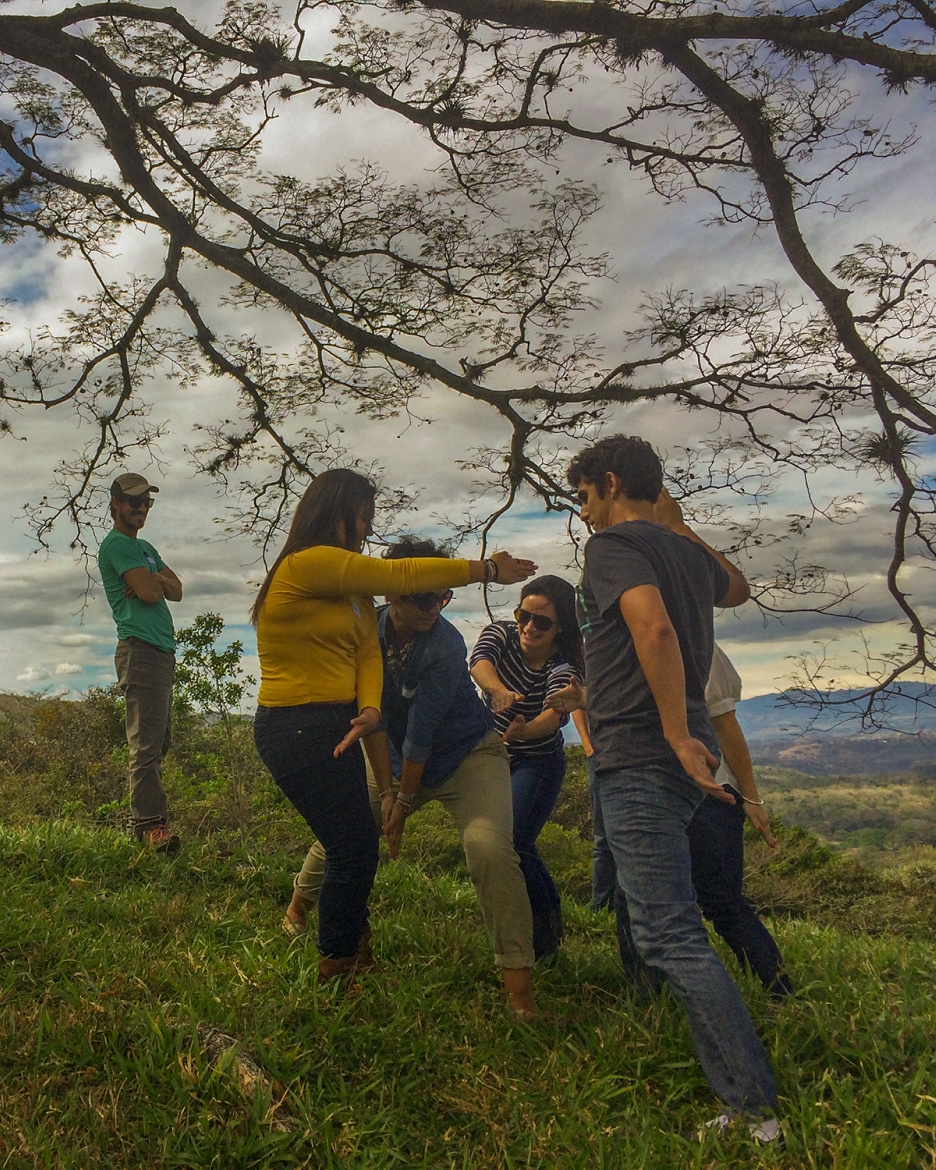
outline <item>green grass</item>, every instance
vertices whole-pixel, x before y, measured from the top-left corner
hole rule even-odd
[[[936,1166],[935,956],[928,942],[844,934],[803,921],[773,923],[800,992],[794,1000],[772,1006],[754,981],[738,976],[777,1069],[788,1141],[786,1151],[759,1150],[739,1138],[693,1142],[694,1127],[719,1110],[695,1063],[682,1015],[668,994],[649,1004],[635,1001],[622,984],[609,917],[567,903],[568,936],[555,968],[536,974],[542,1020],[531,1026],[515,1025],[505,1014],[473,893],[461,878],[408,863],[381,865],[372,905],[376,949],[387,972],[365,978],[356,998],[317,984],[315,945],[289,942],[279,928],[295,856],[252,852],[248,845],[221,856],[215,846],[189,841],[175,860],[151,856],[111,832],[62,822],[0,830],[0,1167],[340,1167],[579,1168],[826,1167],[853,1170]],[[197,1038],[199,1024],[222,1029],[255,1056],[274,1084],[273,1093],[243,1096],[230,1069],[211,1067]],[[270,1105],[280,1098],[298,1124],[292,1133],[278,1130]]]

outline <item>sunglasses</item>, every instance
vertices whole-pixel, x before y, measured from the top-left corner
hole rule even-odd
[[[415,605],[421,612],[428,612],[438,606],[441,610],[447,606],[454,596],[453,591],[449,590],[441,594],[430,592],[407,595],[403,595],[402,600]]]
[[[143,498],[137,496],[123,495],[115,498],[120,502],[129,502],[136,508],[150,509],[155,503],[155,499],[149,497]]]
[[[543,632],[547,632],[558,624],[555,620],[545,615],[532,613],[518,606],[513,615],[521,629],[531,622],[536,630]]]

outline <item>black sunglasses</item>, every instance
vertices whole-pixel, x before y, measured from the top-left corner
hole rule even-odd
[[[116,497],[119,502],[129,502],[136,507],[141,507],[145,509],[151,508],[156,502],[153,498],[149,497],[142,498],[138,496],[124,494]]]
[[[542,632],[547,632],[558,624],[555,620],[545,615],[532,613],[520,607],[514,611],[514,616],[522,630],[530,621],[536,629]]]
[[[453,598],[453,591],[449,590],[441,594],[430,592],[406,595],[401,596],[403,601],[413,604],[422,612],[428,612],[437,606],[441,609],[445,608]]]

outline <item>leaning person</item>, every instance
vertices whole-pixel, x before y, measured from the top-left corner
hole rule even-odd
[[[575,613],[575,591],[570,584],[557,576],[545,575],[523,585],[514,622],[495,621],[480,633],[470,658],[470,671],[493,714],[495,726],[508,749],[512,789],[514,846],[519,857],[533,916],[534,946],[537,962],[555,955],[563,937],[560,895],[535,843],[555,807],[567,766],[561,727],[569,718],[544,706],[549,696],[582,678],[582,644]]]
[[[369,755],[374,764],[373,814],[388,836],[391,858],[398,856],[407,818],[432,799],[441,802],[455,822],[511,1009],[524,1022],[534,1018],[531,971],[534,960],[530,906],[512,839],[512,804],[508,758],[490,714],[476,692],[469,675],[464,641],[457,629],[440,615],[452,592],[388,592],[387,605],[378,611],[380,642],[384,658],[383,731],[369,737]],[[314,844],[298,877],[288,916],[299,931],[305,927],[307,912],[324,895],[322,875],[330,872],[332,857],[326,840]],[[388,564],[400,564],[399,558],[445,557],[431,542],[409,538],[387,549]],[[383,750],[398,782],[396,794],[384,779],[378,751]],[[452,565],[451,561],[440,559],[438,565]]]
[[[514,584],[531,575],[536,566],[499,552],[485,561],[421,559],[384,560],[363,556],[360,551],[371,531],[377,487],[365,477],[346,468],[324,471],[311,483],[299,503],[283,548],[262,584],[250,616],[256,626],[261,678],[254,732],[258,752],[275,781],[327,850],[328,862],[320,897],[318,936],[320,980],[349,974],[364,961],[358,955],[368,922],[367,906],[378,859],[378,834],[369,804],[360,739],[376,729],[380,716],[383,669],[372,595],[381,592],[421,593],[490,579]]]
[[[124,473],[115,478],[110,491],[110,510],[114,525],[99,547],[98,562],[104,589],[117,627],[118,639],[115,658],[118,686],[124,697],[132,826],[135,837],[159,853],[176,853],[181,839],[169,829],[167,800],[162,781],[162,761],[171,744],[172,693],[175,667],[175,640],[173,623],[166,601],[180,602],[183,588],[178,577],[162,560],[154,546],[139,536],[159,489],[140,474]]]
[[[706,714],[704,692],[712,657],[714,606],[740,606],[751,592],[739,570],[687,528],[677,505],[663,491],[660,459],[645,440],[615,434],[580,452],[570,463],[567,479],[579,498],[581,519],[594,533],[585,546],[578,615],[584,636],[589,725],[596,756],[596,784],[607,837],[630,913],[634,942],[645,964],[662,972],[687,1015],[695,1049],[707,1079],[728,1110],[708,1124],[718,1132],[740,1119],[757,1141],[782,1141],[782,1132],[773,1114],[777,1096],[774,1074],[739,991],[710,944],[693,889],[687,828],[706,794],[730,804],[733,799],[716,780],[718,740]]]

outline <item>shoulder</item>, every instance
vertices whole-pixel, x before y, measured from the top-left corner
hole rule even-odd
[[[466,644],[464,638],[458,629],[444,617],[440,615],[428,635],[430,639],[436,646],[445,650],[457,652],[463,658],[466,653]]]

